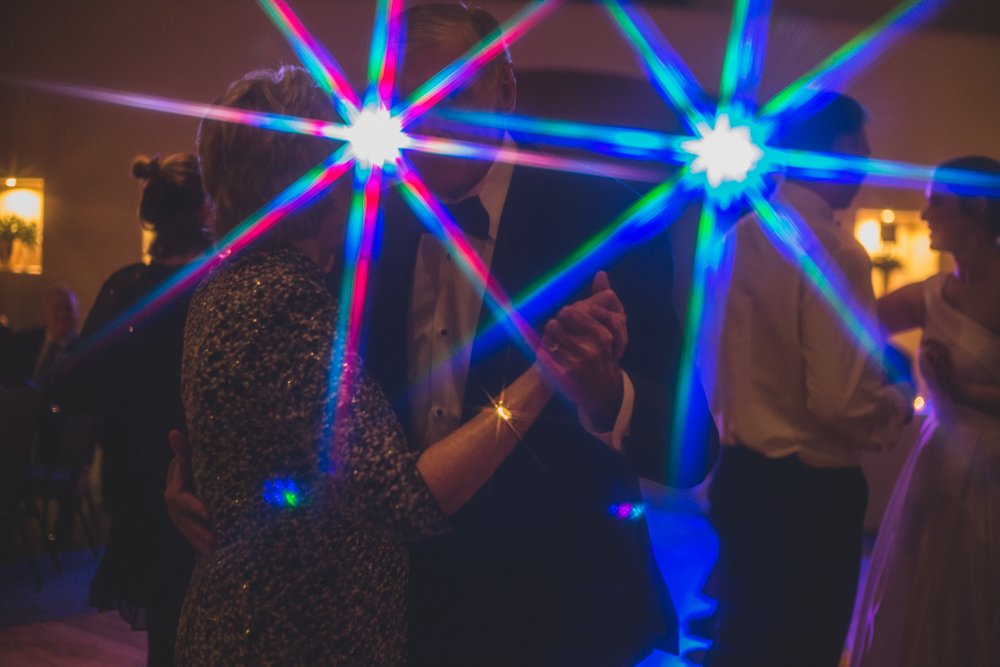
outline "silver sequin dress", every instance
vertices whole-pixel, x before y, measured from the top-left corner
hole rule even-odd
[[[198,560],[184,606],[177,646],[178,665],[401,665],[405,649],[404,595],[407,577],[406,541],[443,532],[447,524],[415,466],[417,455],[408,450],[399,424],[377,385],[362,371],[356,357],[344,363],[354,369],[349,396],[334,420],[329,379],[337,306],[314,265],[300,253],[287,249],[253,252],[220,268],[196,292],[187,321],[182,376],[184,402],[193,455],[195,490],[210,511],[217,546],[211,557]]]

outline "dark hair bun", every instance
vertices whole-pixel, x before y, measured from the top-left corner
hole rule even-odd
[[[135,178],[147,180],[151,179],[159,174],[159,156],[150,157],[143,155],[136,158],[132,164],[132,174]]]

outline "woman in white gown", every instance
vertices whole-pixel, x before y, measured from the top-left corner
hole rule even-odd
[[[852,667],[1000,666],[1000,244],[1000,191],[982,197],[983,187],[942,185],[942,168],[982,172],[1000,180],[1000,163],[988,158],[963,158],[942,164],[927,192],[927,206],[922,215],[929,225],[931,248],[954,255],[955,270],[902,288],[879,300],[879,317],[891,333],[921,326],[920,369],[930,388],[932,414],[922,428],[920,441],[910,454],[892,494],[875,547],[852,643]]]

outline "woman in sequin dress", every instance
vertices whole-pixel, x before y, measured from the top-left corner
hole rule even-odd
[[[323,277],[343,236],[344,198],[323,191],[309,207],[283,217],[253,248],[236,255],[211,274],[193,299],[186,330],[182,383],[193,457],[195,490],[208,509],[216,536],[212,555],[198,559],[184,605],[176,658],[180,665],[395,665],[403,662],[405,634],[406,541],[446,531],[447,517],[471,497],[517,443],[516,433],[533,420],[551,395],[536,365],[511,384],[504,397],[516,418],[510,429],[487,410],[451,436],[420,453],[410,452],[390,406],[355,356],[334,345],[337,307]],[[325,140],[205,120],[198,136],[204,179],[217,237],[223,236],[330,155],[332,145]],[[301,68],[287,67],[254,73],[233,84],[217,103],[231,107],[336,122],[328,99]],[[332,359],[342,359],[331,374]]]
[[[929,386],[931,412],[894,488],[876,542],[853,637],[851,666],[860,667],[936,667],[947,665],[990,667],[1000,663],[1000,384],[1000,197],[983,196],[984,188],[963,176],[965,184],[936,178],[927,191],[927,206],[922,214],[930,229],[931,248],[953,255],[956,269],[904,287],[878,300],[879,317],[891,332],[921,327],[920,369]],[[975,156],[945,163],[941,169],[978,172],[988,179],[1000,178],[1000,162]]]

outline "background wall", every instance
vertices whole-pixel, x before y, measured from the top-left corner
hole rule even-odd
[[[39,297],[47,286],[65,282],[77,291],[85,315],[103,279],[114,269],[140,257],[140,233],[136,218],[138,183],[129,177],[129,162],[137,153],[192,151],[197,120],[45,93],[12,83],[11,79],[37,79],[140,92],[202,102],[211,101],[233,79],[253,68],[297,60],[256,4],[247,0],[104,0],[88,2],[37,0],[7,4],[0,24],[0,174],[46,179],[44,271],[40,276],[0,274],[0,311],[18,328],[40,322]],[[1000,71],[1000,36],[989,21],[955,20],[953,12],[929,23],[859,75],[847,89],[872,110],[871,136],[876,157],[929,164],[970,151],[1000,156],[1000,128],[995,121],[1000,104],[1000,88],[993,84]],[[888,0],[868,0],[848,13],[837,3],[775,0],[762,88],[766,96],[777,92],[893,6]],[[587,3],[569,3],[528,34],[512,48],[517,68],[567,68],[642,77],[642,69],[601,8]],[[649,2],[651,16],[706,88],[716,87],[730,18],[728,1],[691,0],[677,3]],[[314,33],[325,42],[353,81],[362,82],[375,4],[358,0],[294,0],[294,7]],[[913,191],[868,188],[857,201],[860,207],[920,208],[920,194]],[[513,15],[524,3],[495,0],[480,3],[502,19]],[[967,0],[964,5],[990,12],[991,0]],[[683,279],[685,249],[677,247],[679,278]],[[953,25],[977,27],[978,31],[956,30]]]

